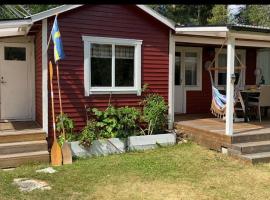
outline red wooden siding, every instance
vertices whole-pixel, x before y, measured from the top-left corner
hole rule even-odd
[[[35,44],[35,97],[36,115],[36,122],[40,125],[42,125],[42,32],[40,29],[40,31],[36,33]]]
[[[66,58],[60,62],[60,67],[62,94],[63,110],[75,121],[77,129],[75,130],[80,130],[85,124],[85,114],[84,105],[105,109],[108,105],[109,95],[91,95],[87,97],[84,96],[84,80],[83,76],[84,54],[84,47],[82,39],[82,35],[123,38],[136,39],[143,40],[142,49],[142,78],[141,76],[142,85],[148,83],[151,89],[161,94],[167,101],[168,97],[168,65],[169,61],[168,54],[169,28],[164,25],[138,8],[132,5],[87,5],[80,8],[59,15],[58,22],[63,42]],[[141,98],[134,94],[127,95],[112,95],[111,103],[116,106],[133,106],[138,107]],[[55,107],[58,114],[59,112],[58,96],[56,86],[56,80],[54,80]],[[48,25],[50,30],[54,19],[50,17]],[[53,50],[51,46],[49,53],[49,58],[53,59]],[[49,113],[50,130],[51,130],[52,120]],[[49,112],[52,109],[49,107]]]
[[[208,71],[205,70],[204,66],[206,61],[211,61],[214,57],[214,48],[216,47],[203,47],[202,68],[202,91],[187,91],[186,98],[186,109],[187,113],[209,113],[210,111],[211,100],[212,96],[211,87],[211,83]],[[256,79],[254,75],[254,71],[256,67],[256,48],[246,48],[246,84],[248,85],[252,85],[256,84]]]

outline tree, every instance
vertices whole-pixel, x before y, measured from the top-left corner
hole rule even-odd
[[[270,5],[246,5],[246,7],[241,9],[239,14],[237,17],[238,22],[243,24],[247,24],[259,26],[270,26]]]
[[[59,4],[47,4],[49,5],[43,4],[28,4],[26,5],[0,5],[0,19],[8,19],[23,18],[32,14],[34,14],[40,12],[59,6]]]
[[[176,22],[177,23],[184,24],[199,25],[203,25],[207,24],[207,18],[210,17],[211,13],[212,5],[179,5],[181,4],[173,5],[160,5],[154,4],[156,5],[150,5],[150,7],[166,17]]]
[[[228,15],[227,5],[215,5],[212,9],[212,16],[206,21],[210,24],[217,25],[222,25],[227,24],[229,20]]]

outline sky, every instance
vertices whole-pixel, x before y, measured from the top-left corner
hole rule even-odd
[[[230,12],[235,15],[236,14],[238,13],[240,8],[246,6],[243,4],[236,4],[238,5],[232,4],[234,5],[229,5],[230,11]]]

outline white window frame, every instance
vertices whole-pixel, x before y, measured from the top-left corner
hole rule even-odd
[[[88,96],[92,94],[137,94],[139,97],[141,94],[141,50],[142,40],[114,38],[104,37],[85,36],[81,36],[84,43],[84,84],[85,96]],[[91,84],[91,75],[90,77],[91,69],[91,43],[100,44],[107,44],[112,45],[112,87],[92,87]],[[119,45],[134,46],[134,87],[117,87],[114,85],[115,81],[115,57],[114,53],[115,45]]]
[[[183,74],[182,77],[183,78],[182,83],[185,89],[185,91],[198,91],[202,90],[202,48],[200,47],[188,47],[176,46],[176,52],[180,52],[181,53],[181,73]],[[184,58],[182,55],[185,55],[186,52],[197,53],[198,57],[197,64],[197,85],[186,85],[185,76],[185,65]]]
[[[235,49],[235,54],[240,54],[241,56],[241,60],[242,58],[241,62],[242,62],[244,66],[246,66],[246,50],[244,49]],[[218,85],[218,75],[219,71],[217,70],[215,70],[215,85],[216,85],[218,89],[222,90],[226,90],[226,85]],[[245,67],[244,69],[242,69],[242,82],[240,84],[240,89],[243,89],[245,85],[246,71]],[[215,68],[218,67],[219,67],[218,64],[218,56],[216,56],[215,59]],[[220,53],[223,54],[227,55],[227,49],[222,49]],[[217,47],[215,50],[215,55],[216,55],[219,49]],[[227,72],[225,71],[224,71],[225,73]],[[235,58],[236,60],[236,57]]]

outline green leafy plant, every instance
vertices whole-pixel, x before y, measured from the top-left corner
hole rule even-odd
[[[75,127],[74,122],[71,118],[69,118],[67,114],[63,113],[62,116],[60,113],[56,118],[56,129],[58,133],[63,133],[63,126],[64,124],[65,134],[65,139],[63,135],[64,134],[61,134],[58,138],[58,144],[62,146],[65,141],[65,140],[70,142],[78,140],[78,134],[74,133],[74,131],[73,131]]]
[[[145,134],[152,135],[150,134],[162,132],[165,130],[165,126],[167,121],[167,113],[168,107],[163,97],[156,93],[149,93],[141,103],[143,106],[143,113],[142,120],[147,123],[147,127],[148,128],[144,129],[141,128],[142,133]]]
[[[79,137],[80,144],[84,145],[82,146],[87,146],[87,147],[91,145],[94,140],[98,139],[97,128],[97,122],[95,120],[91,120],[87,122],[87,124],[82,131]]]
[[[118,124],[120,124],[116,127],[118,127],[118,135],[116,136],[124,138],[130,136],[130,135],[134,135],[138,127],[140,116],[141,114],[139,110],[133,107],[130,107],[126,106],[124,107],[118,108]]]
[[[97,122],[97,124],[96,125],[100,132],[100,135],[104,138],[112,138],[117,136],[117,131],[119,128],[117,113],[117,109],[112,106],[109,106],[105,111],[101,111],[95,108],[92,109],[92,111],[94,115]]]

